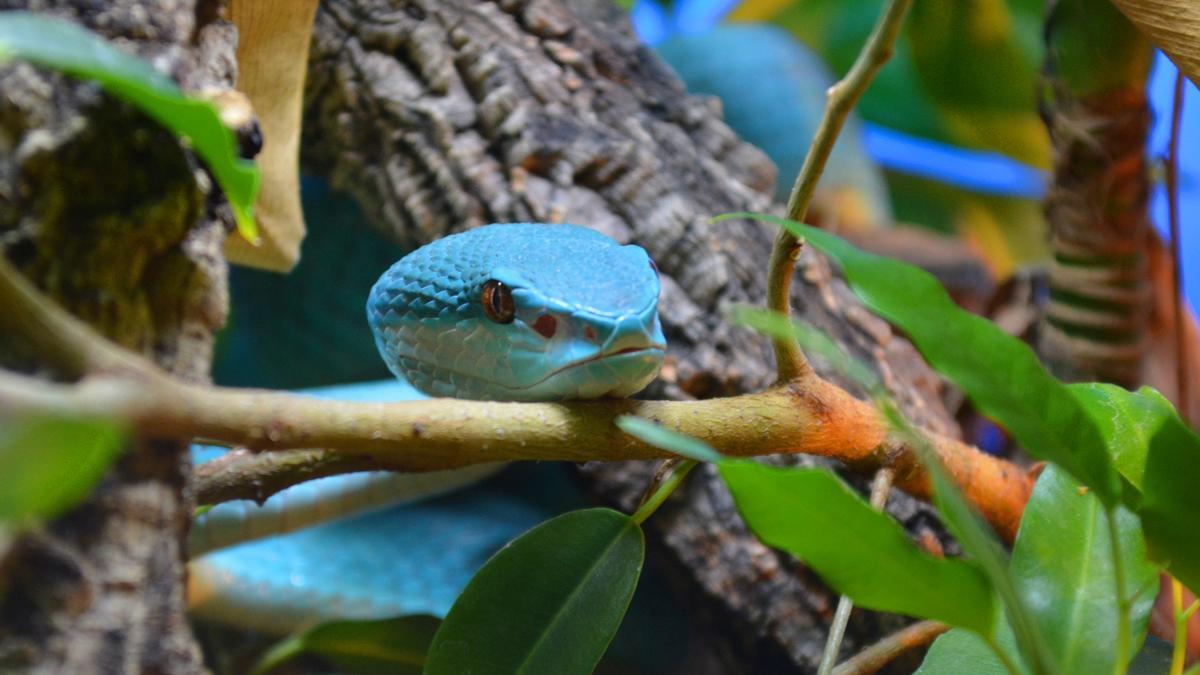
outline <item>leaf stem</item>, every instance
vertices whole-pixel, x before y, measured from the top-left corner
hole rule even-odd
[[[1181,416],[1190,426],[1189,377],[1188,341],[1185,328],[1187,319],[1183,307],[1183,266],[1180,252],[1179,173],[1179,149],[1184,93],[1184,75],[1181,69],[1177,73],[1174,85],[1173,101],[1165,176],[1168,206],[1168,218],[1170,238],[1170,250],[1172,259],[1174,334],[1176,365],[1176,404]]]
[[[853,608],[853,602],[849,596],[844,594],[840,596],[818,669],[818,675],[831,675],[838,657],[847,624]],[[894,475],[893,471],[885,468],[878,471],[872,483],[870,498],[870,505],[878,511],[882,511],[892,487]]]
[[[993,636],[983,636],[986,643],[1010,675],[1022,675],[1022,672],[1011,658],[999,644]]]
[[[913,0],[889,0],[866,43],[846,76],[828,90],[825,111],[788,200],[788,219],[800,222],[806,217],[820,179],[838,136],[848,116],[880,69],[891,57],[900,28]],[[801,243],[794,235],[781,230],[775,240],[769,259],[767,301],[770,308],[787,316],[790,310],[790,289],[796,261],[801,249]],[[812,370],[795,340],[774,339],[773,344],[776,357],[779,380],[784,382],[807,375]]]
[[[1104,508],[1112,558],[1113,572],[1118,608],[1118,636],[1116,656],[1112,671],[1117,675],[1121,675],[1127,671],[1129,659],[1131,625],[1130,620],[1131,602],[1126,590],[1124,564],[1121,554],[1119,536],[1116,518],[1116,507],[1111,505]]]
[[[1195,601],[1185,610],[1183,606],[1183,586],[1181,582],[1172,577],[1171,585],[1175,619],[1175,631],[1170,675],[1183,675],[1187,652],[1188,626],[1190,618],[1200,607],[1200,600]]]
[[[656,476],[656,484],[651,484],[651,490],[631,517],[634,521],[640,525],[663,504],[668,497],[677,489],[684,479],[697,464],[695,460],[683,460],[666,467],[668,472],[665,477],[660,480]]]
[[[265,675],[305,651],[304,640],[298,635],[290,635],[272,646],[263,654],[250,672],[251,675]]]

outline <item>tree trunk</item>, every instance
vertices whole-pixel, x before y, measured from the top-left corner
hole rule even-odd
[[[0,251],[49,296],[119,344],[152,357],[163,368],[183,378],[201,382],[209,376],[214,332],[223,324],[227,309],[226,266],[220,248],[232,221],[227,206],[196,159],[169,132],[132,107],[107,95],[100,87],[20,64],[0,68]],[[203,672],[201,657],[185,618],[183,539],[193,506],[186,487],[191,468],[187,441],[137,436],[89,499],[62,517],[21,537],[0,562],[0,672]],[[188,90],[227,89],[233,80],[235,35],[214,2],[117,0],[101,3],[85,0],[3,2],[2,8],[44,11],[76,22],[142,56]],[[68,380],[80,374],[52,371],[31,357],[35,349],[0,334],[0,365]]]
[[[781,212],[769,196],[775,185],[773,167],[760,151],[740,141],[722,121],[716,102],[688,95],[672,72],[633,37],[626,17],[608,0],[441,1],[327,0],[319,11],[310,61],[302,158],[307,168],[354,195],[383,233],[410,247],[462,229],[494,221],[561,221],[585,224],[646,248],[659,265],[663,282],[661,317],[670,348],[662,376],[649,395],[679,398],[719,396],[763,387],[774,377],[766,339],[731,325],[723,315],[734,303],[763,303],[771,230],[750,220],[708,223],[710,216],[731,211]],[[648,522],[653,554],[679,582],[678,592],[706,621],[732,670],[781,672],[814,669],[836,598],[795,561],[768,549],[748,534],[722,484],[712,471],[696,471],[686,490]],[[904,339],[862,308],[822,257],[807,253],[801,258],[795,301],[798,312],[879,371],[911,420],[944,433],[957,433],[939,398],[942,384]],[[628,511],[647,484],[653,466],[633,463],[582,466],[581,471],[595,495]],[[917,536],[933,531],[932,510],[899,493],[888,506]],[[898,618],[856,612],[846,643],[850,651],[898,622]]]

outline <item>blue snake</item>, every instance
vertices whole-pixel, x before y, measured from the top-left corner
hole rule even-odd
[[[320,395],[367,400],[414,398],[405,381],[427,396],[530,401],[629,396],[641,390],[656,376],[665,356],[665,340],[657,313],[658,271],[644,250],[577,225],[517,223],[489,225],[440,239],[401,258],[374,285],[367,301],[367,316],[381,357],[402,382],[322,391]],[[273,632],[286,632],[316,621],[338,618],[370,618],[417,613],[443,615],[470,575],[496,548],[548,515],[542,510],[484,493],[458,494],[333,522],[280,538],[249,543],[202,557],[191,566],[190,594],[196,614]],[[259,507],[248,502],[221,505],[196,520],[190,543],[194,555],[277,530],[295,530],[317,522],[458,487],[485,474],[477,468],[467,475],[455,471],[425,476],[374,474],[330,478],[286,490]],[[415,537],[420,537],[422,554],[406,556]],[[438,528],[450,514],[454,528]]]
[[[568,495],[546,500],[546,487],[565,482],[548,467],[520,467],[520,474],[511,470],[472,489],[438,494],[495,470],[477,466],[472,474],[371,474],[328,478],[292,488],[259,506],[251,502],[222,504],[198,520],[190,541],[193,556],[213,550],[192,564],[190,590],[196,615],[279,633],[323,619],[378,617],[417,613],[443,616],[473,571],[512,537],[574,504]],[[621,341],[648,331],[650,344],[663,344],[657,324],[640,329],[638,319],[652,317],[659,284],[644,253],[572,226],[515,225],[486,227],[435,242],[397,263],[371,292],[367,317],[391,371],[437,396],[526,399],[628,393],[641,387],[660,354],[620,355]],[[222,381],[244,385],[303,386],[375,376],[374,365],[357,346],[370,340],[352,319],[338,320],[347,295],[365,292],[371,280],[357,281],[359,268],[382,267],[400,254],[352,215],[356,206],[306,182],[304,207],[311,229],[300,268],[288,279],[242,270],[234,277],[234,322],[239,324],[217,367]],[[679,37],[659,49],[693,91],[721,96],[730,126],[771,153],[786,189],[821,113],[828,74],[794,38],[772,26],[725,26],[704,35]],[[841,194],[857,195],[868,220],[887,220],[887,199],[877,168],[865,159],[852,134],[840,140],[823,182]],[[400,380],[308,390],[307,395],[367,401],[397,401],[425,396]],[[505,285],[492,309],[503,318],[512,294],[512,324],[489,320],[483,286],[489,279]],[[398,349],[402,325],[422,339],[452,326],[454,342],[421,342],[409,351]],[[391,508],[315,526],[309,525],[391,502]],[[457,273],[464,255],[481,263],[470,279]],[[514,479],[538,482],[537,492],[505,489]],[[502,262],[519,242],[523,261],[515,266]],[[393,307],[377,300],[411,297],[414,304]],[[445,273],[434,285],[421,269]],[[215,456],[216,449],[201,449],[197,461]],[[231,545],[280,531],[294,533]],[[347,231],[356,232],[353,247],[346,243]],[[423,496],[419,503],[395,504]]]

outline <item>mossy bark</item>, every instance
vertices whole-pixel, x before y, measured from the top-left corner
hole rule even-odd
[[[215,331],[223,324],[227,308],[226,267],[220,249],[230,224],[228,209],[203,168],[170,132],[98,87],[20,63],[0,68],[0,252],[46,294],[117,343],[150,357],[170,373],[191,381],[207,380]],[[201,657],[185,618],[183,541],[190,514],[188,442],[180,439],[136,437],[93,494],[66,515],[20,537],[0,562],[0,672],[203,672]],[[58,0],[3,3],[3,8],[40,10],[78,23],[145,58],[189,90],[228,88],[233,78],[234,33],[213,3],[182,0],[167,2]],[[37,347],[0,334],[0,366],[70,380],[81,373],[57,372],[37,360]]]

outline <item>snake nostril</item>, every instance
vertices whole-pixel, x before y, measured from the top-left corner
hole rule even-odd
[[[547,314],[543,314],[536,319],[532,325],[533,329],[545,338],[549,339],[553,338],[557,330],[557,320],[551,315]]]
[[[584,327],[584,335],[587,340],[594,343],[598,342],[598,337],[595,329],[592,326],[588,325]]]

